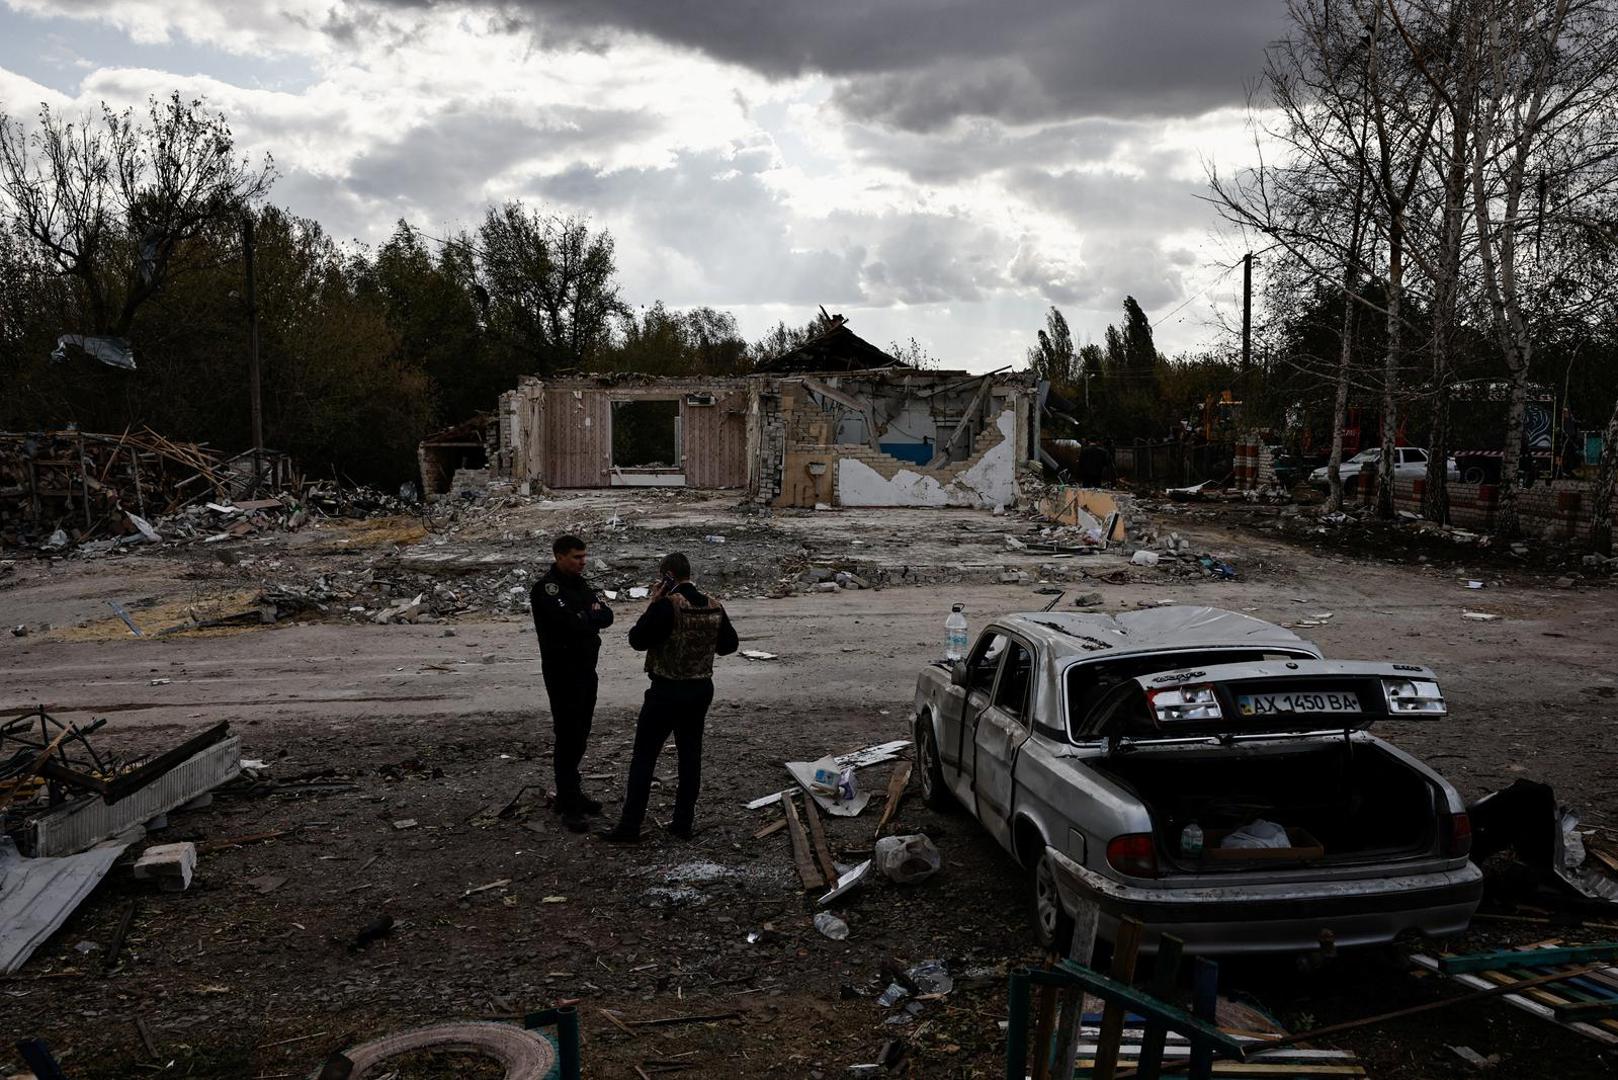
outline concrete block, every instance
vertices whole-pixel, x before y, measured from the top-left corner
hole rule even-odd
[[[156,880],[165,891],[175,892],[184,891],[191,882],[197,860],[197,851],[194,843],[182,842],[150,846],[140,855],[133,867],[134,875],[139,880]]]

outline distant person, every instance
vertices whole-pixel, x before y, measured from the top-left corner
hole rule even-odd
[[[1574,477],[1579,466],[1583,464],[1583,453],[1576,420],[1569,408],[1564,407],[1561,416],[1561,445],[1553,466],[1553,479]]]
[[[711,675],[716,655],[730,655],[738,650],[739,639],[721,602],[697,590],[687,555],[675,552],[661,560],[660,577],[648,605],[628,634],[630,646],[646,653],[645,669],[650,681],[638,719],[623,809],[617,826],[600,834],[607,842],[632,843],[639,840],[657,759],[671,734],[675,741],[678,760],[678,782],[669,832],[682,839],[690,839],[694,831],[694,813],[700,785],[702,740],[707,712],[715,693]]]
[[[583,793],[580,769],[592,723],[597,694],[597,666],[601,630],[613,625],[613,612],[583,578],[588,553],[584,540],[574,535],[561,535],[553,541],[553,566],[532,586],[530,602],[540,646],[542,674],[551,709],[555,742],[553,754],[557,809],[565,827],[575,832],[587,832],[589,815],[599,814],[603,806]]]
[[[1078,468],[1081,485],[1085,487],[1100,487],[1106,480],[1110,469],[1112,457],[1106,448],[1098,442],[1091,440],[1084,442],[1078,454]]]

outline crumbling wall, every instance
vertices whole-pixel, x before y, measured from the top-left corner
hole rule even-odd
[[[860,447],[843,453],[838,460],[837,491],[840,506],[935,506],[990,507],[1013,503],[1016,495],[1016,410],[1008,406],[974,439],[972,455],[964,461],[937,468],[909,465],[887,454]]]

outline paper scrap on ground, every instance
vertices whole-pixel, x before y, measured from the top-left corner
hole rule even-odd
[[[888,742],[869,746],[838,756],[835,760],[840,767],[862,768],[870,765],[883,763],[896,759],[910,744],[908,740],[895,740]],[[777,802],[785,792],[778,791],[760,797],[745,804],[747,809],[758,809]]]
[[[741,650],[740,655],[746,659],[758,661],[765,661],[778,659],[779,655],[760,650]]]
[[[825,811],[836,816],[858,816],[870,801],[869,793],[859,792],[852,799],[836,800],[818,790],[815,780],[816,763],[804,762],[787,762],[786,767],[788,771],[804,790]]]

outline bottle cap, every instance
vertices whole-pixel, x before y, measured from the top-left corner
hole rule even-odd
[[[960,612],[964,609],[964,605],[960,603],[952,604],[952,612]]]

